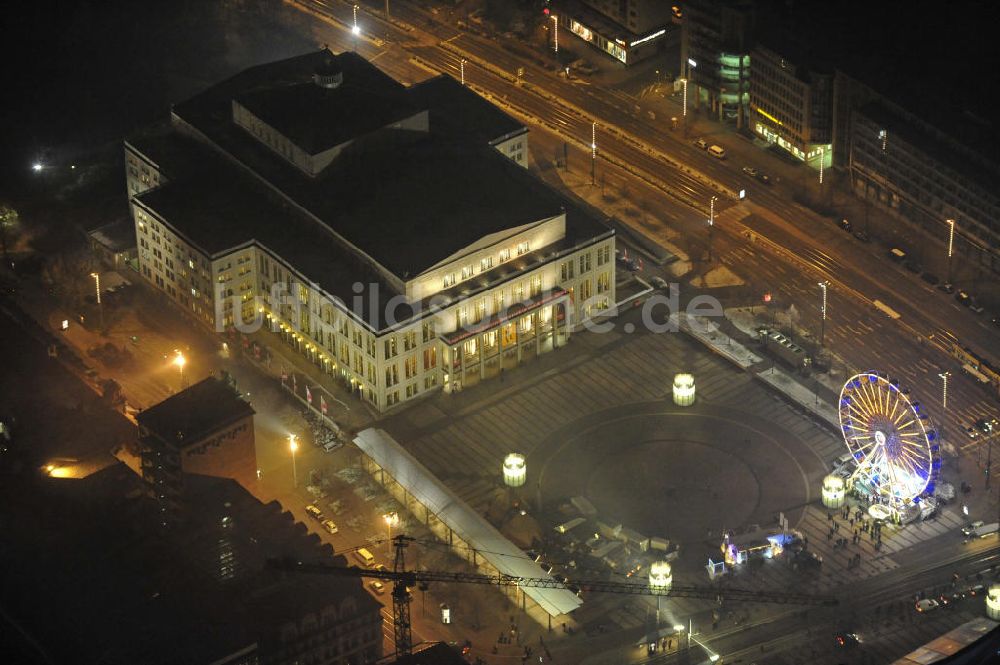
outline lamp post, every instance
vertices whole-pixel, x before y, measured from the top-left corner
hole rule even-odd
[[[180,350],[175,350],[175,356],[172,362],[177,367],[179,371],[180,389],[183,390],[184,386],[184,368],[187,362],[186,359]]]
[[[955,219],[948,219],[947,222],[949,226],[948,248],[947,253],[947,281],[950,285],[952,281],[952,267],[953,245],[955,230]]]
[[[821,335],[820,346],[823,347],[825,342],[825,324],[827,316],[827,290],[829,283],[828,281],[823,281],[818,283],[818,285],[821,290]]]
[[[353,6],[353,24],[351,29],[353,49],[356,51],[357,49],[357,38],[360,33],[360,29],[358,25],[357,18],[357,14],[359,7],[356,3]]]
[[[461,84],[464,88],[465,84],[465,67],[466,59],[462,58],[460,61],[460,76]]]
[[[690,77],[692,68],[697,66],[697,62],[691,58],[688,58],[686,64],[686,75],[682,78],[683,96],[683,101],[682,114],[684,126],[684,132],[686,138],[688,129],[688,110],[688,84]]]
[[[392,538],[391,533],[394,526],[398,525],[399,521],[398,513],[394,512],[383,514],[383,518],[387,526],[387,532],[388,538],[387,545],[391,550],[392,544]]]
[[[591,182],[591,186],[595,184],[596,155],[597,154],[596,131],[596,122],[592,122],[592,140],[591,144],[592,154]]]
[[[819,150],[820,156],[818,176],[820,188],[822,193],[822,188],[824,177],[825,155],[825,150],[823,146],[819,146]]]
[[[714,229],[714,204],[717,198],[716,196],[712,196],[710,200],[710,214],[708,222],[709,239],[708,246],[708,259],[710,263],[712,259],[712,249]]]
[[[558,54],[559,50],[558,33],[558,19],[557,15],[552,14],[550,17],[553,22],[554,27],[553,30],[553,43],[554,53]]]
[[[295,454],[298,448],[297,437],[293,434],[288,434],[289,448],[291,455],[293,475],[293,487],[297,487],[297,471],[296,467]]]
[[[96,302],[99,309],[100,325],[102,332],[104,328],[103,306],[101,298],[100,277],[99,273],[94,272],[90,274],[95,281],[95,286]]]

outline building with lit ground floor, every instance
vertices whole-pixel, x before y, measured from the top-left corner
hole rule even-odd
[[[359,433],[354,442],[362,453],[361,467],[387,490],[415,519],[423,524],[455,554],[465,560],[479,572],[488,575],[536,579],[552,579],[552,588],[512,585],[498,587],[509,599],[537,621],[550,627],[553,622],[564,623],[567,616],[583,604],[576,594],[556,584],[555,580],[488,521],[465,503],[390,435],[381,429],[369,428]]]
[[[174,107],[169,122],[148,129],[126,140],[127,187],[135,226],[141,275],[199,322],[218,331],[269,329],[380,412],[432,390],[452,391],[490,377],[568,342],[572,330],[593,316],[605,315],[614,304],[614,232],[597,217],[555,192],[527,171],[527,129],[448,76],[405,88],[354,53],[335,55],[325,50],[251,68]]]

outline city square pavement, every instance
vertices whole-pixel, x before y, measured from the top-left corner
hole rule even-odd
[[[803,519],[805,506],[818,498],[818,488],[831,460],[843,453],[843,444],[831,432],[786,406],[782,399],[682,333],[654,334],[641,329],[636,310],[618,321],[615,332],[576,334],[568,347],[488,383],[455,395],[436,395],[383,421],[383,426],[476,509],[484,510],[498,483],[502,458],[514,450],[528,455],[528,503],[562,501],[577,494],[590,498],[606,522],[623,524],[650,536],[669,538],[682,544],[681,567],[692,572],[704,566],[708,552],[718,553],[719,533],[754,523],[772,525],[782,510],[793,528]],[[688,409],[672,405],[671,380],[676,372],[693,372],[697,383],[697,403]],[[631,322],[636,332],[625,332]]]

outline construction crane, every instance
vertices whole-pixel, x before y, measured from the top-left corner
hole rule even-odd
[[[405,570],[405,549],[414,538],[403,535],[393,537],[395,552],[393,570],[384,570],[338,566],[325,563],[310,563],[287,558],[267,560],[267,566],[273,569],[289,572],[336,575],[360,578],[373,578],[392,582],[394,640],[397,656],[409,655],[412,651],[412,636],[410,616],[411,588],[430,582],[466,583],[497,586],[509,586],[543,588],[565,588],[567,585],[552,578],[529,578],[505,575],[489,575],[474,573]],[[839,604],[835,597],[776,591],[768,591],[673,584],[668,590],[642,583],[595,580],[574,580],[574,585],[585,591],[591,592],[712,599],[721,602],[722,598],[738,601],[804,605],[833,606]]]

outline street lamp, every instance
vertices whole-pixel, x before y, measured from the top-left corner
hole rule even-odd
[[[828,281],[823,281],[818,283],[818,285],[821,290],[822,301],[821,302],[821,337],[820,344],[823,348],[825,339],[825,324],[827,316],[827,290],[829,283]]]
[[[32,164],[32,170],[37,173],[43,170],[43,166],[40,162],[36,162]]]
[[[184,389],[184,366],[188,362],[180,350],[175,350],[175,356],[172,362],[174,365],[178,367],[180,379],[180,388]]]
[[[101,298],[100,277],[99,273],[94,272],[90,275],[95,281],[95,286],[96,300],[99,310],[101,331],[104,329],[103,307]]]
[[[297,437],[293,434],[289,434],[287,438],[289,442],[289,449],[291,454],[293,475],[293,487],[297,487],[297,472],[296,467],[295,454],[298,448]]]
[[[399,521],[399,517],[397,512],[391,512],[383,515],[383,518],[387,526],[388,536],[388,545],[391,549],[392,543],[392,538],[391,533],[394,526],[398,525]]]
[[[825,150],[823,146],[819,146],[820,159],[818,177],[820,186],[822,186],[824,177],[825,155]]]
[[[596,157],[597,152],[596,135],[596,122],[592,122],[592,140],[591,144],[592,154],[591,185],[595,185],[595,179]]]
[[[550,17],[553,22],[554,26],[553,39],[553,45],[554,51],[557,55],[559,50],[558,33],[558,26],[559,24],[557,15],[552,14]]]
[[[709,231],[708,254],[708,259],[710,263],[712,259],[712,250],[714,227],[714,204],[718,196],[712,196],[710,200],[710,214],[708,222]]]
[[[462,58],[460,61],[460,67],[461,85],[465,87],[465,67],[466,59]]]
[[[356,3],[353,7],[353,25],[351,31],[354,36],[360,35],[360,29],[357,22],[357,12],[359,7]]]
[[[955,219],[946,219],[949,226],[949,232],[947,256],[948,261],[947,264],[947,282],[951,284],[952,278],[952,267],[953,245],[955,230]]]

